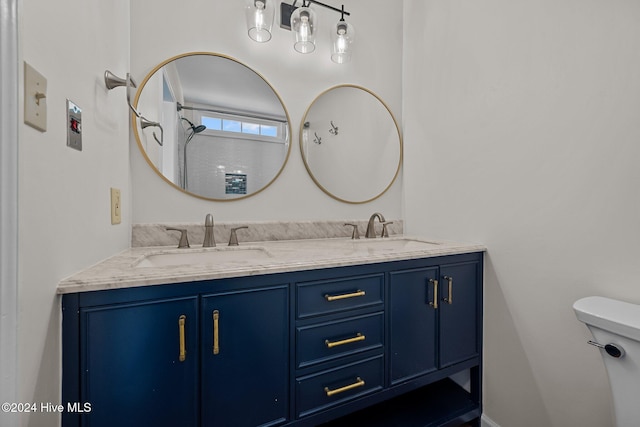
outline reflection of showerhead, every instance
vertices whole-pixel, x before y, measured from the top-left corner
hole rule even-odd
[[[203,132],[205,129],[206,131],[206,126],[204,125],[195,126],[192,122],[185,118],[180,118],[183,120],[187,122],[190,126],[191,131],[195,134]]]

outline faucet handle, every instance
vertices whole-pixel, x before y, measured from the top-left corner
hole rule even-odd
[[[360,239],[359,231],[358,228],[357,224],[347,223],[345,223],[344,226],[352,226],[353,228],[351,239]]]
[[[180,240],[179,241],[178,248],[189,248],[190,246],[188,240],[187,231],[186,229],[182,229],[167,227],[166,230],[169,231],[177,231],[181,232]]]
[[[216,246],[213,228],[214,224],[213,215],[210,213],[205,216],[205,233],[203,243],[203,247],[214,247]]]
[[[388,231],[387,228],[388,225],[393,224],[393,221],[388,221],[390,222],[382,222],[382,225],[383,227],[381,236],[382,238],[389,237]]]
[[[246,226],[243,226],[239,227],[231,228],[231,232],[229,241],[228,246],[237,246],[239,245],[237,237],[237,230],[242,229],[247,229],[250,227]]]

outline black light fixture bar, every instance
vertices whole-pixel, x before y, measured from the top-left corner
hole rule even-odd
[[[282,2],[280,5],[280,14],[281,16],[280,27],[284,29],[291,30],[291,16],[293,12],[297,9],[296,3],[299,1],[295,0],[292,5]],[[340,9],[334,7],[318,1],[314,0],[303,0],[303,6],[310,3],[316,4],[340,13],[343,15],[350,16],[350,13],[344,10],[344,6]]]
[[[339,9],[334,7],[315,0],[306,0],[306,2],[304,0],[303,3],[310,3],[316,4],[335,11],[350,17],[350,13],[346,11],[343,10],[345,9]],[[295,1],[294,4],[296,3]]]

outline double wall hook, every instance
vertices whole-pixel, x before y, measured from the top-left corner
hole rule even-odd
[[[124,86],[126,89],[126,94],[127,104],[136,117],[140,119],[141,127],[143,130],[147,127],[159,127],[161,135],[159,140],[155,132],[153,132],[153,137],[160,146],[163,146],[163,128],[159,122],[155,122],[145,118],[144,116],[133,107],[130,97],[130,87],[137,88],[135,81],[131,78],[130,73],[127,73],[125,79],[118,77],[108,70],[105,70],[104,76],[105,86],[110,90],[115,89],[113,88]]]
[[[332,127],[329,131],[331,135],[337,136],[339,128],[338,127],[334,125],[333,121],[330,121],[331,127]]]

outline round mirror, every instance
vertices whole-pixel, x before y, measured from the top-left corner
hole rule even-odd
[[[134,131],[139,147],[149,165],[166,181],[178,189],[201,198],[220,201],[241,199],[257,193],[269,186],[280,174],[289,156],[291,131],[289,116],[278,94],[261,75],[233,58],[218,54],[197,52],[171,58],[155,67],[142,81],[133,104],[142,117],[134,117]]]
[[[399,171],[402,158],[402,142],[398,124],[386,104],[376,95],[367,89],[353,85],[340,85],[327,90],[316,98],[306,112],[300,130],[300,143],[303,160],[310,175],[319,188],[332,197],[341,201],[351,203],[363,203],[368,202],[382,195],[393,183]]]

